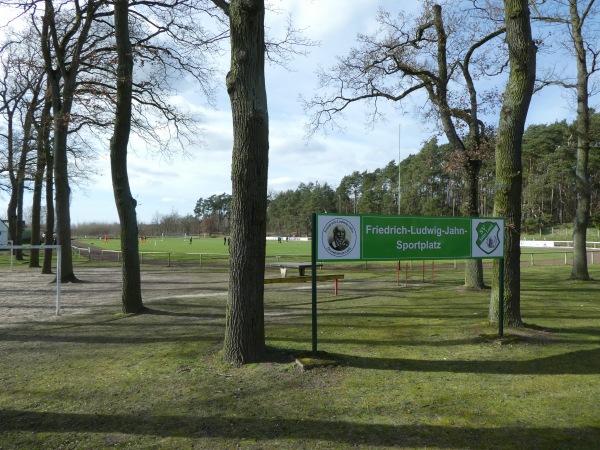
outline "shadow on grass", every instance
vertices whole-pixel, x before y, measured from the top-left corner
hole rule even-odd
[[[205,311],[203,307],[197,312],[170,311],[147,308],[143,314],[127,314],[107,315],[103,312],[100,317],[93,314],[88,317],[81,315],[63,321],[49,322],[29,322],[24,326],[0,330],[0,342],[14,342],[65,343],[122,345],[124,342],[138,344],[177,342],[202,342],[220,340],[225,317],[225,313]],[[190,328],[195,326],[197,333],[189,333]]]
[[[108,344],[121,345],[125,342],[132,344],[146,344],[159,343],[178,342],[185,343],[219,341],[215,336],[208,335],[184,335],[152,336],[134,337],[118,335],[111,336],[101,335],[36,335],[18,334],[12,335],[8,334],[0,335],[0,342],[33,342],[56,343],[98,344]]]
[[[254,439],[266,443],[272,439],[285,439],[318,440],[350,445],[389,446],[433,446],[443,448],[595,448],[600,438],[600,427],[563,428],[541,427],[536,428],[514,427],[486,427],[474,428],[426,425],[384,425],[337,421],[258,417],[254,418],[181,416],[153,416],[144,414],[116,415],[41,412],[11,410],[0,410],[0,422],[4,431],[27,431],[37,433],[121,433],[129,435],[194,438]]]
[[[430,372],[472,373],[477,374],[485,373],[492,374],[527,375],[591,375],[600,374],[600,347],[589,350],[583,350],[542,358],[523,361],[494,361],[426,360],[368,357],[350,355],[334,354],[338,359],[348,366],[367,369]]]
[[[226,318],[224,313],[199,313],[177,312],[164,310],[160,310],[151,308],[146,308],[143,314],[160,316],[181,317],[186,317],[200,319],[217,319],[221,320]]]
[[[596,338],[600,338],[600,328],[591,326],[569,327],[562,327],[542,326],[532,323],[524,323],[522,328],[515,328],[518,329],[527,329],[545,333],[550,333],[556,336],[575,334],[576,335],[583,335]],[[580,315],[573,318],[581,320],[586,319],[594,320],[595,318],[588,315]],[[583,342],[591,343],[589,339]],[[551,340],[556,341],[556,338]]]

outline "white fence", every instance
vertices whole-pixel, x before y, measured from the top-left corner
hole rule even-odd
[[[543,241],[533,240],[520,240],[520,247],[539,248],[573,248],[573,241],[561,240],[551,241],[541,240]],[[591,248],[596,249],[600,248],[600,242],[587,242],[586,244],[587,248]]]

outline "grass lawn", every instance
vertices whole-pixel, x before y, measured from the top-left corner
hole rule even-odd
[[[223,238],[194,238],[190,244],[189,238],[148,238],[146,242],[139,244],[140,252],[169,252],[177,254],[193,253],[197,253],[221,255],[228,255],[229,251],[228,246],[223,244]],[[309,241],[292,241],[279,243],[275,240],[268,240],[266,243],[267,256],[288,255],[302,255],[310,259],[311,246]],[[78,239],[79,242],[90,245],[104,248],[108,250],[121,251],[120,239],[109,239],[106,243],[101,239],[87,238],[89,239]]]
[[[198,295],[156,298],[145,302],[155,314],[119,315],[118,296],[114,305],[95,307],[78,313],[0,326],[0,449],[62,448],[75,449],[105,448],[230,449],[398,448],[573,449],[597,448],[600,441],[600,282],[569,282],[569,266],[534,266],[522,270],[522,315],[528,326],[522,329],[505,329],[505,339],[497,340],[497,329],[486,324],[489,292],[461,290],[463,270],[437,270],[435,284],[414,282],[398,288],[393,269],[348,272],[337,297],[327,282],[320,285],[318,347],[336,358],[340,365],[302,372],[289,357],[311,348],[310,291],[306,285],[266,285],[265,315],[269,360],[236,369],[220,362],[225,318],[224,296],[204,295],[202,285],[226,291],[226,272],[196,271],[190,275],[199,281]],[[590,267],[591,276],[600,279],[600,267]]]
[[[143,265],[157,259],[161,264],[178,263],[207,264],[213,263],[220,264],[226,264],[228,259],[229,247],[223,244],[223,238],[195,238],[190,245],[189,238],[150,238],[144,243],[140,243],[139,249],[142,254],[141,260]],[[292,241],[279,243],[275,240],[267,240],[266,246],[267,263],[279,261],[310,261],[311,245],[310,241]],[[521,252],[521,263],[530,265],[550,263],[557,264],[564,264],[565,258],[567,264],[572,264],[572,249],[546,248],[523,248]],[[81,244],[97,247],[116,252],[121,251],[119,239],[110,239],[106,244],[101,238],[78,239]],[[439,261],[435,264],[452,264],[458,267],[464,266],[464,261],[460,260],[444,261]],[[349,263],[335,263],[341,266],[364,266],[364,264]],[[0,255],[0,270],[4,264],[8,264],[8,259]],[[392,261],[387,263],[377,263],[375,264],[390,267],[395,266],[396,262]],[[593,260],[594,264],[600,264],[600,252]],[[83,246],[84,251],[79,254],[79,258],[85,259],[87,254]],[[420,262],[412,262],[411,266],[420,265]],[[590,252],[589,261],[592,264],[592,257]]]
[[[228,263],[229,251],[229,246],[223,244],[223,238],[193,238],[191,244],[189,238],[148,238],[146,242],[139,244],[142,264],[149,263],[153,260],[165,265],[174,264],[197,264],[201,265],[212,264],[222,265]],[[267,240],[266,245],[267,262],[286,261],[310,261],[311,246],[309,241],[292,241],[279,243],[275,240]],[[76,253],[76,257],[84,260],[88,258],[87,246],[100,248],[108,252],[121,252],[120,239],[110,239],[106,242],[97,238],[81,238],[77,240],[77,245],[80,250]],[[5,260],[8,264],[8,259],[4,259],[0,253],[0,270]],[[113,259],[117,260],[113,253]]]

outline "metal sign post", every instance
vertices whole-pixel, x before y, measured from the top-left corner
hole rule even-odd
[[[312,309],[312,353],[313,357],[317,357],[317,294],[316,271],[317,240],[315,239],[316,233],[316,214],[313,212],[311,220],[312,221],[311,226],[312,237],[311,244],[311,265]]]
[[[504,306],[504,258],[499,259],[499,285],[498,292],[499,290],[498,313],[498,317],[499,337],[503,336]]]

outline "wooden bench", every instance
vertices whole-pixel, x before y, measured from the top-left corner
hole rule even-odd
[[[293,283],[302,282],[310,282],[313,278],[310,276],[293,276],[295,277],[277,278],[266,278],[263,284]],[[317,281],[325,281],[334,280],[334,294],[337,295],[338,293],[338,280],[344,279],[344,274],[327,274],[325,275],[317,275],[316,278]]]
[[[307,268],[312,268],[312,263],[308,262],[303,262],[299,263],[293,262],[280,262],[276,263],[272,263],[268,265],[274,267],[280,267],[280,272],[282,277],[286,277],[288,268],[298,269],[299,276],[305,276]],[[318,262],[316,265],[317,268],[322,268],[323,264]]]

